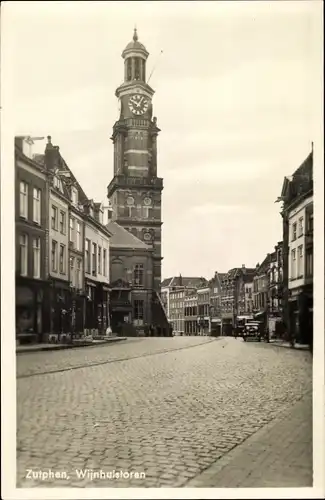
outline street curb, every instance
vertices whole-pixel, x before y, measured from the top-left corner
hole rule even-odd
[[[104,341],[100,341],[92,343],[72,344],[64,344],[54,347],[49,346],[30,348],[20,348],[16,349],[16,354],[24,354],[37,352],[48,351],[57,351],[69,349],[73,349],[87,347],[94,347],[102,345],[106,345],[128,339],[125,337],[118,337],[113,339]]]
[[[282,343],[268,342],[270,343],[266,342],[265,343],[271,346],[278,347],[280,347],[290,349],[293,351],[310,351],[309,347],[307,346],[295,347],[295,346],[280,344]]]

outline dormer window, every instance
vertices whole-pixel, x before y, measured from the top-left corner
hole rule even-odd
[[[99,210],[98,216],[99,220],[99,223],[102,224],[103,224],[103,214],[102,210]]]
[[[92,218],[94,215],[93,207],[91,206],[89,206],[89,214]]]
[[[53,186],[61,192],[63,193],[63,186],[62,182],[60,178],[56,176],[54,176],[53,181]]]
[[[71,200],[74,205],[77,205],[78,203],[78,192],[76,188],[74,187],[72,187],[71,190]]]

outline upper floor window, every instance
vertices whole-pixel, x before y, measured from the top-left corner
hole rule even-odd
[[[86,271],[89,275],[90,273],[90,241],[91,240],[87,239],[85,241],[85,273]]]
[[[97,246],[94,242],[92,245],[92,274],[95,275],[96,275],[97,267]]]
[[[63,192],[63,186],[62,181],[59,177],[55,176],[53,179],[53,186],[58,189],[62,194]]]
[[[308,249],[306,252],[306,276],[310,277],[313,276],[313,253],[312,249]]]
[[[298,237],[303,235],[303,217],[300,217],[298,223],[299,221],[298,226]]]
[[[313,213],[308,213],[307,216],[307,233],[312,233],[313,231]]]
[[[40,271],[41,255],[40,238],[34,238],[33,241],[33,276],[36,280],[40,278]]]
[[[51,268],[53,272],[57,272],[57,250],[58,246],[57,241],[53,240],[52,239],[51,252]]]
[[[72,257],[70,259],[70,282],[72,287],[75,287],[75,259],[76,258]]]
[[[60,245],[59,263],[59,272],[62,274],[66,273],[65,272],[65,245],[61,244]]]
[[[291,252],[291,278],[296,278],[296,249],[292,249]]]
[[[78,192],[76,188],[74,187],[72,187],[71,190],[71,200],[74,205],[77,205],[78,203]]]
[[[28,272],[28,236],[25,234],[21,234],[19,239],[20,249],[20,274],[23,276],[27,276]]]
[[[303,245],[300,245],[298,248],[298,254],[297,271],[297,276],[299,277],[303,276],[304,263],[303,258]]]
[[[107,250],[105,249],[103,249],[103,275],[106,276],[107,276]]]
[[[41,190],[37,188],[33,188],[33,221],[38,224],[42,223],[41,222]]]
[[[64,234],[66,233],[66,213],[64,211],[60,211],[60,231],[63,235]]]
[[[75,285],[77,289],[80,289],[82,285],[81,284],[81,268],[82,264],[81,259],[77,259],[76,276],[76,281]]]
[[[297,224],[296,222],[292,224],[292,241],[296,240],[297,236]]]
[[[98,274],[102,274],[102,249],[99,245],[98,248]]]
[[[74,224],[75,220],[71,217],[70,216],[69,223],[69,241],[73,242],[74,240]]]
[[[53,206],[52,205],[51,218],[51,227],[53,230],[57,230],[58,228],[58,211],[57,207]]]
[[[136,264],[134,268],[133,276],[133,280],[135,285],[143,285],[143,281],[144,273],[143,264]]]
[[[20,183],[20,202],[19,211],[20,217],[22,217],[26,219],[28,218],[28,185],[26,182],[22,181]]]
[[[79,221],[76,221],[76,248],[79,252],[80,251],[82,250],[81,246],[81,225]]]

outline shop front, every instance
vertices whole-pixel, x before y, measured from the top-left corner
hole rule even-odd
[[[221,318],[212,318],[211,321],[211,335],[214,336],[220,336],[222,332],[222,325]]]
[[[47,283],[43,281],[29,280],[27,277],[24,281],[21,277],[16,286],[16,339],[20,344],[29,343],[37,343],[42,342],[42,337],[44,329],[44,305],[43,301],[44,295],[44,291],[47,287]]]
[[[289,302],[289,315],[290,335],[294,340],[297,343],[313,346],[313,293],[311,285],[305,287],[300,287],[290,291]]]

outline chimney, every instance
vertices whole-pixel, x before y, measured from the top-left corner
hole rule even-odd
[[[47,136],[48,143],[46,145],[45,152],[45,156],[44,154],[45,159],[44,162],[47,169],[48,170],[53,170],[59,166],[58,163],[59,150],[58,146],[53,146],[51,140],[51,136]]]

